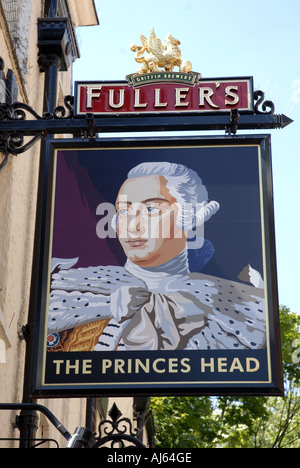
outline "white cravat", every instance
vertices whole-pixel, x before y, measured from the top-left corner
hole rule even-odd
[[[132,275],[140,279],[145,282],[149,289],[153,290],[154,289],[161,288],[163,285],[164,279],[170,278],[170,276],[185,275],[190,273],[189,269],[188,258],[188,252],[185,248],[181,253],[166,263],[165,264],[150,268],[143,268],[137,265],[128,259],[125,265],[125,269]]]

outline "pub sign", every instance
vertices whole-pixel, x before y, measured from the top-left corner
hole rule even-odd
[[[82,140],[47,140],[40,203],[41,236],[36,289],[36,307],[38,319],[35,328],[32,396],[60,396],[160,394],[209,395],[233,394],[282,395],[282,386],[274,230],[270,135],[258,135],[231,137],[186,137],[98,138],[91,132]],[[163,44],[152,29],[149,37],[141,36],[141,45],[131,44],[139,69],[121,82],[78,82],[75,86],[74,119],[87,117],[92,128],[94,116],[103,121],[107,118],[122,132],[119,117],[142,119],[145,114],[154,121],[157,115],[167,118],[188,115],[203,119],[209,114],[254,113],[252,78],[203,79],[202,74],[193,72],[192,63],[181,58],[180,41],[169,34]]]
[[[241,394],[282,394],[278,320],[270,142],[269,135],[251,135],[233,139],[222,137],[110,138],[88,142],[72,140],[48,140],[50,154],[48,180],[42,207],[45,224],[41,262],[40,297],[32,394],[44,396],[190,394],[200,395]]]

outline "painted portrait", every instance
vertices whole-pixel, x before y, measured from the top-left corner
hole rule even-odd
[[[130,148],[58,151],[53,214],[53,232],[49,294],[47,350],[51,352],[114,351],[232,350],[258,350],[266,348],[266,306],[262,239],[263,235],[259,160],[256,147],[167,147],[131,147]]]

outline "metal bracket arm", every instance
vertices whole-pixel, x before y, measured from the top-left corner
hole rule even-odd
[[[290,118],[282,114],[278,115],[274,114],[274,105],[269,101],[264,102],[264,92],[258,91],[253,94],[256,101],[255,114],[240,114],[237,109],[230,111],[230,124],[228,120],[228,113],[220,114],[192,114],[144,115],[124,115],[120,114],[98,117],[92,114],[88,114],[84,117],[73,116],[74,96],[65,96],[64,105],[56,107],[53,112],[46,112],[41,116],[36,111],[26,104],[18,102],[10,104],[0,104],[0,151],[4,156],[0,162],[0,170],[6,165],[10,154],[18,155],[24,152],[34,145],[37,141],[50,135],[69,134],[81,138],[95,139],[98,133],[137,132],[170,131],[211,131],[220,130],[235,135],[237,130],[276,129],[284,128],[293,122]],[[262,105],[263,112],[258,109],[258,105]],[[25,137],[30,138],[25,143]],[[269,106],[270,111],[266,111]]]
[[[204,117],[197,115],[143,116],[142,120],[139,116],[118,116],[86,118],[52,119],[28,120],[2,121],[0,125],[0,135],[12,139],[18,134],[22,134],[22,136],[35,136],[39,133],[50,134],[80,134],[91,129],[91,122],[93,119],[93,127],[96,133],[115,132],[130,132],[196,130],[225,130],[228,125],[228,114],[221,115],[209,115]],[[255,115],[241,114],[239,120],[238,127],[243,130],[256,129],[282,129],[294,121],[282,114],[278,115],[263,114]],[[22,151],[14,150],[11,144],[9,147],[11,153],[17,154]]]

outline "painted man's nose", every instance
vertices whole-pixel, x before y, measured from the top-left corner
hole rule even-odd
[[[130,221],[129,219],[128,230],[130,232],[140,232],[141,230],[141,223],[140,216],[134,216]]]

